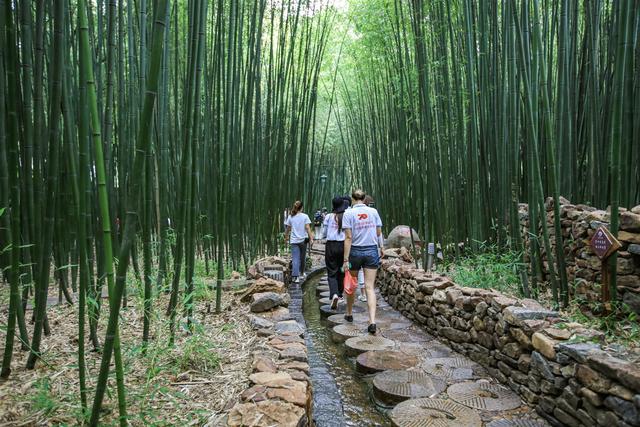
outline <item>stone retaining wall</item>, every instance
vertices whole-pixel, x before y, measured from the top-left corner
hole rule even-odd
[[[574,205],[565,199],[561,198],[560,214],[567,274],[569,282],[574,284],[573,290],[574,296],[581,296],[590,301],[598,301],[600,297],[600,285],[602,281],[601,262],[590,247],[590,239],[600,226],[609,226],[610,212],[585,205]],[[628,211],[624,207],[620,209],[618,238],[622,244],[617,261],[619,299],[625,303],[634,311],[640,314],[640,205]],[[528,204],[519,204],[520,224],[527,252],[530,246]],[[549,198],[546,204],[546,216],[552,249],[555,253],[555,238],[553,200]],[[542,247],[544,266],[548,265],[548,260]]]
[[[493,291],[457,286],[444,276],[430,275],[398,259],[383,260],[377,283],[383,296],[395,308],[456,350],[484,366],[492,376],[510,387],[552,424],[574,426],[640,426],[640,363],[627,361],[628,355],[603,349],[599,343],[604,339],[600,332],[588,329],[579,324],[564,322],[557,312],[547,310],[534,300],[510,298]]]
[[[230,427],[251,426],[264,426],[303,427],[311,424],[311,414],[312,394],[307,346],[304,337],[304,326],[296,320],[289,291],[285,283],[280,280],[289,277],[288,260],[277,257],[268,257],[259,260],[249,268],[248,275],[250,283],[246,289],[238,293],[238,302],[246,304],[250,323],[256,331],[255,342],[246,344],[254,347],[251,371],[247,373],[249,387],[239,396],[234,406],[230,408],[225,424]]]

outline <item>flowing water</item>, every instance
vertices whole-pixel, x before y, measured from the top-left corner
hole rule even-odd
[[[309,279],[304,286],[303,305],[302,307],[307,328],[307,339],[311,347],[309,352],[313,385],[314,399],[314,417],[319,426],[345,425],[350,426],[387,426],[391,424],[384,411],[374,403],[370,390],[371,377],[365,377],[357,373],[355,369],[355,359],[344,356],[344,346],[333,342],[330,335],[331,330],[326,320],[321,317],[316,289],[320,279],[319,275]],[[314,376],[313,366],[318,358],[326,365],[337,386],[337,392],[342,403],[345,418],[341,422],[335,410],[323,411],[323,405],[334,406],[339,402],[333,402],[339,398],[335,394],[335,387],[327,382],[332,381],[325,371],[324,376]],[[328,388],[327,393],[322,389]]]

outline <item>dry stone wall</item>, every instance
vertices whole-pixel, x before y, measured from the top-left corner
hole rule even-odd
[[[568,280],[573,284],[572,291],[574,296],[582,297],[589,301],[598,301],[600,297],[600,284],[602,283],[601,262],[590,246],[590,239],[600,226],[610,227],[610,212],[585,205],[574,205],[561,197],[560,214]],[[622,243],[617,262],[619,299],[640,315],[640,205],[628,211],[620,208],[618,240]],[[528,206],[520,203],[519,208],[520,225],[528,254],[530,245],[529,232],[530,228]],[[553,199],[548,199],[546,205],[546,215],[552,250],[555,254]],[[542,255],[545,269],[549,261],[542,247]]]
[[[640,365],[623,354],[604,349],[600,344],[604,338],[601,332],[585,328],[581,324],[564,322],[557,312],[547,310],[534,300],[510,298],[495,291],[457,286],[444,276],[430,275],[398,259],[384,260],[378,278],[378,285],[383,296],[392,306],[461,353],[481,364],[497,379],[510,387],[553,425],[581,426],[640,427]]]

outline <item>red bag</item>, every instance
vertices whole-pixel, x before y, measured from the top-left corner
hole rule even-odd
[[[348,270],[345,274],[344,279],[344,292],[348,294],[348,295],[352,295],[354,293],[358,286],[357,277],[352,276]]]

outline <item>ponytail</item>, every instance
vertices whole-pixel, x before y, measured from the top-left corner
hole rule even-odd
[[[294,204],[291,211],[291,216],[295,216],[297,214],[301,211],[303,207],[303,203],[299,200],[294,203]]]
[[[342,232],[343,230],[343,216],[344,212],[340,212],[340,213],[335,214],[336,221],[338,225],[339,232]]]

